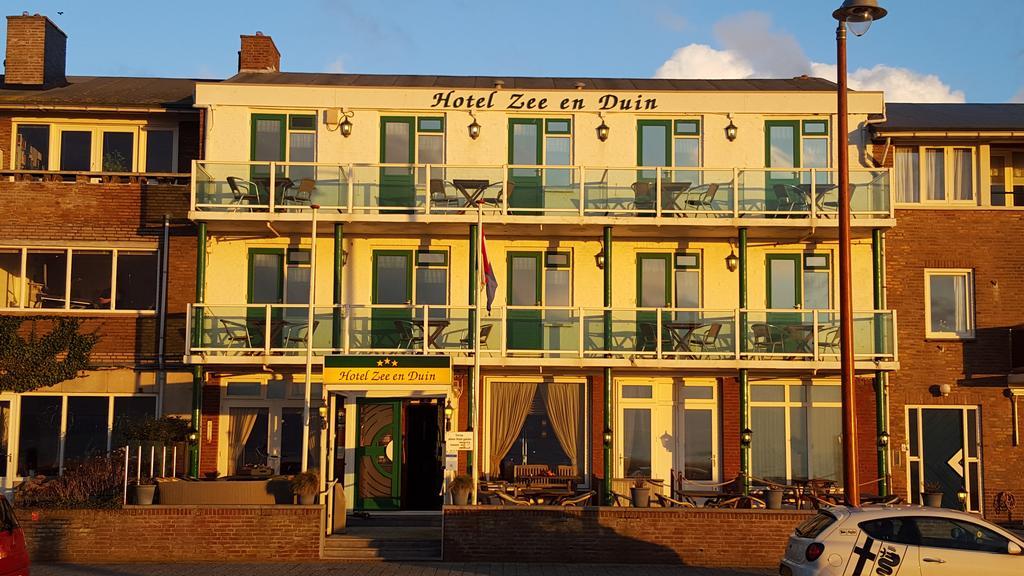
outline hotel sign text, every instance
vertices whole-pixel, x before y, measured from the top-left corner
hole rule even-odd
[[[608,93],[597,96],[588,94],[584,97],[571,97],[553,98],[529,95],[524,93],[492,91],[484,96],[479,93],[458,93],[453,90],[433,93],[431,108],[478,110],[494,109],[519,110],[596,110],[605,111],[612,110],[633,111],[642,110],[649,111],[657,109],[657,98],[645,98],[642,94],[626,97]]]
[[[451,356],[402,356],[388,355],[386,356],[328,356],[324,358],[323,379],[326,384],[385,385],[450,385],[452,381]]]

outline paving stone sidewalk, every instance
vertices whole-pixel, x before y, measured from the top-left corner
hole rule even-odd
[[[766,576],[776,574],[775,570],[726,569],[647,565],[597,565],[486,563],[342,563],[329,563],[220,564],[127,564],[105,565],[38,564],[32,566],[32,576],[300,576],[540,576]]]

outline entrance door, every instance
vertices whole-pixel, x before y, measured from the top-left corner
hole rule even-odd
[[[412,348],[411,337],[413,333],[411,304],[412,298],[412,251],[378,250],[373,252],[372,305],[390,305],[390,307],[374,307],[371,314],[370,339],[372,349]]]
[[[509,122],[509,163],[513,165],[523,165],[530,166],[542,164],[542,121],[538,119],[525,119],[511,118]],[[510,178],[514,190],[508,198],[510,208],[543,208],[542,171],[535,168],[516,168],[511,170]],[[539,211],[518,211],[511,214],[539,214]]]
[[[436,400],[407,401],[405,411],[405,434],[406,446],[403,473],[405,478],[402,508],[408,510],[440,510],[442,504],[441,487],[443,476],[444,447],[442,434],[443,426],[443,411]]]
[[[286,158],[286,116],[282,114],[253,114],[251,120],[251,142],[250,159],[263,164],[253,164],[250,170],[250,180],[258,185],[259,204],[269,205],[270,191],[270,175],[269,162],[284,162]],[[282,178],[284,174],[284,166],[277,166],[275,178]],[[280,197],[275,197],[275,201],[280,201]]]
[[[248,276],[248,304],[282,304],[284,300],[284,251],[280,249],[254,249],[249,249]],[[249,345],[257,348],[264,347],[268,320],[270,324],[271,347],[280,346],[281,331],[275,329],[280,327],[283,320],[281,307],[271,309],[270,318],[267,317],[266,307],[254,306],[247,309],[247,317]]]
[[[623,477],[628,478],[639,476],[651,478],[653,470],[652,429],[652,418],[653,412],[651,408],[637,407],[625,407],[619,413],[621,420],[618,424],[619,435],[618,442],[622,448],[620,453]]]
[[[663,308],[671,306],[671,254],[637,254],[637,307],[642,308]],[[637,311],[637,351],[657,351],[657,311]],[[663,342],[667,341],[665,329],[663,328]]]
[[[382,117],[381,122],[381,162],[385,164],[404,164],[410,166],[400,166],[382,167],[380,175],[380,191],[379,206],[384,207],[406,207],[411,208],[415,206],[415,170],[411,165],[415,162],[414,149],[415,119],[411,117]],[[389,213],[412,213],[408,211],[389,211]]]
[[[802,308],[802,285],[801,281],[802,267],[802,254],[768,254],[766,258],[767,300],[767,307],[772,310],[798,310]],[[799,323],[801,319],[802,313],[773,312],[768,314],[767,322],[772,325],[783,327]]]
[[[402,413],[402,401],[391,400],[357,399],[356,491],[355,502],[356,508],[364,510],[396,510],[401,507],[403,446]]]
[[[327,534],[332,534],[338,531],[343,531],[346,515],[346,503],[344,497],[347,454],[345,441],[346,435],[345,396],[335,393],[329,393],[327,406],[328,414],[326,467],[327,491],[327,504],[325,508],[327,513]]]
[[[696,483],[713,483],[719,480],[717,461],[717,410],[716,387],[712,385],[677,385],[675,417],[676,443],[675,447],[674,468],[683,473],[685,481]]]
[[[942,507],[958,509],[962,506],[956,494],[963,489],[967,494],[967,509],[973,512],[981,512],[980,445],[978,427],[977,408],[973,407],[908,408],[908,428],[909,450],[908,483],[910,500],[914,503],[921,503],[920,493],[929,489],[939,489],[943,494]]]
[[[541,252],[509,252],[508,257],[509,293],[508,302],[510,306],[528,306],[533,307],[541,305]],[[534,309],[509,309],[508,314],[508,348],[520,350],[541,350],[543,346],[542,319],[542,311]]]
[[[769,168],[792,168],[800,166],[799,130],[800,126],[799,121],[765,121],[766,145],[765,166]],[[799,172],[773,171],[765,173],[765,205],[767,211],[786,210],[805,210],[810,208],[802,205],[802,200],[797,206],[798,198],[793,198],[790,190],[785,186],[797,186],[800,182]],[[781,202],[780,198],[791,198]]]

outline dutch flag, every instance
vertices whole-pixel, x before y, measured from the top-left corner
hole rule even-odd
[[[483,273],[483,284],[486,291],[487,300],[486,305],[487,311],[490,312],[497,288],[498,284],[487,254],[485,235],[481,226],[481,242]]]

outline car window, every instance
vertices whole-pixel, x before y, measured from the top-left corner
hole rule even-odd
[[[0,531],[11,531],[19,527],[18,525],[13,508],[4,495],[0,495]]]
[[[895,543],[914,545],[918,545],[919,535],[914,523],[910,518],[897,516],[862,522],[858,525],[868,535],[875,539]]]
[[[928,547],[1006,553],[1008,545],[1008,539],[985,527],[966,521],[935,517],[916,517],[914,522],[920,534],[920,545]]]
[[[818,514],[802,523],[795,529],[796,534],[802,537],[811,539],[815,538],[819,535],[827,528],[837,520],[832,514],[821,510]]]

